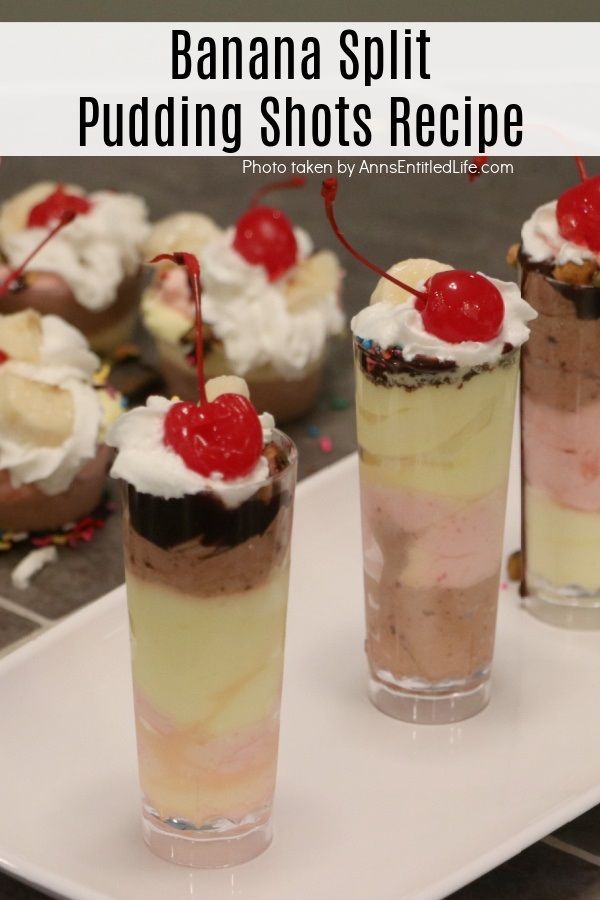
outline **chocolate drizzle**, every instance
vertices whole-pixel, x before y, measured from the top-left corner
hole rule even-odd
[[[380,386],[391,387],[400,386],[409,392],[425,386],[439,386],[445,384],[455,384],[459,386],[481,372],[488,371],[498,365],[512,364],[513,360],[511,355],[514,347],[506,342],[502,351],[502,358],[492,366],[486,362],[461,371],[454,361],[420,355],[409,361],[404,358],[401,348],[382,349],[375,345],[367,349],[360,338],[354,337],[354,349],[360,368],[370,382]],[[394,376],[407,375],[410,383],[402,384],[394,380]]]
[[[574,305],[576,315],[578,319],[587,320],[593,320],[600,319],[600,288],[593,285],[576,285],[553,278],[554,265],[550,262],[533,262],[520,247],[518,261],[521,271],[521,289],[523,296],[526,296],[526,282],[531,272],[536,272],[544,276],[554,289]]]
[[[227,508],[217,494],[208,491],[179,498],[166,499],[136,490],[134,486],[127,484],[128,504],[131,527],[142,537],[166,550],[191,540],[199,540],[205,547],[232,548],[255,536],[261,536],[275,519],[281,507],[291,505],[290,493],[276,485],[258,490],[252,497],[233,508]]]

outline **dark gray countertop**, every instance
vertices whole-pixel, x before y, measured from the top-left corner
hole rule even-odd
[[[500,277],[512,277],[504,258],[507,247],[519,238],[520,225],[532,209],[575,182],[575,166],[569,158],[514,159],[515,175],[485,176],[472,185],[462,175],[357,175],[341,182],[337,208],[341,227],[366,255],[385,268],[404,256],[431,257]],[[113,187],[145,195],[154,218],[186,207],[210,213],[221,225],[234,221],[257,186],[269,180],[269,176],[242,175],[239,159],[32,158],[4,159],[0,168],[0,199],[40,178],[79,182],[88,188]],[[24,592],[11,587],[10,572],[24,551],[0,552],[0,652],[5,652],[72,611],[110,590],[122,581],[119,514],[115,512],[90,543],[75,550],[60,549],[60,564],[47,567]],[[600,897],[600,808],[595,809],[452,896],[456,900],[589,900]],[[300,448],[300,476],[307,475],[354,450],[354,428],[350,345],[348,339],[334,342],[328,363],[326,385],[317,409],[307,419],[287,429]],[[310,176],[306,188],[278,199],[295,221],[310,230],[317,246],[337,247],[323,216],[319,192],[320,176]],[[368,301],[375,277],[347,255],[341,255],[346,268],[345,305],[350,316]],[[0,900],[32,900],[41,894],[0,874]],[[332,453],[324,453],[306,428],[314,424],[333,441]],[[332,402],[341,399],[349,403],[345,410],[332,409]],[[600,160],[589,160],[590,171],[600,171]]]

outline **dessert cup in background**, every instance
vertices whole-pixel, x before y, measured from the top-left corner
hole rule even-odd
[[[369,303],[352,321],[356,382],[357,433],[359,452],[369,696],[376,707],[390,716],[414,723],[456,722],[478,713],[489,701],[503,541],[506,496],[520,346],[528,335],[527,321],[535,314],[521,298],[518,286],[428,260],[405,260],[384,273],[353,250],[342,235],[341,240],[362,261],[383,275]],[[327,182],[322,190],[331,224],[339,232],[332,212],[336,186]]]
[[[142,246],[149,232],[145,203],[139,197],[114,191],[99,191],[87,194],[81,188],[70,185],[66,187],[50,182],[40,182],[15,195],[0,207],[0,254],[5,264],[0,270],[0,279],[6,277],[10,268],[21,263],[65,210],[72,210],[77,216],[52,242],[42,249],[2,299],[3,312],[16,312],[32,307],[41,313],[60,316],[83,333],[94,351],[108,353],[129,337],[137,318],[142,284]]]
[[[335,255],[329,251],[314,252],[306,231],[292,227],[282,212],[258,205],[250,210],[232,227],[222,230],[206,215],[180,212],[156,224],[147,245],[148,257],[159,247],[167,250],[184,245],[198,256],[202,266],[205,364],[208,377],[230,374],[242,376],[248,384],[252,401],[258,410],[268,409],[281,424],[303,417],[315,405],[321,383],[329,337],[343,331],[345,321],[340,302],[342,273]],[[167,264],[159,270],[143,298],[142,308],[145,325],[154,337],[168,388],[173,394],[186,399],[197,399],[197,382],[194,369],[194,306],[184,272]],[[247,216],[273,213],[276,226],[263,240],[271,255],[257,258],[242,235],[258,232],[251,220],[247,230]],[[287,245],[279,252],[277,228],[283,229]],[[271,258],[285,262],[275,269]]]
[[[518,259],[523,295],[539,314],[532,326],[530,340],[523,351],[521,386],[523,523],[522,592],[525,606],[538,617],[556,626],[600,629],[600,227],[589,247],[585,233],[577,229],[577,193],[589,187],[585,180],[558,200],[541,206],[524,225]]]
[[[111,473],[123,481],[125,565],[130,623],[135,714],[145,842],[156,854],[175,863],[200,867],[219,867],[239,864],[261,853],[271,842],[271,813],[276,775],[292,516],[296,474],[296,451],[289,438],[274,429],[271,415],[257,416],[241,378],[219,377],[203,386],[201,346],[198,363],[199,405],[153,397],[117,422],[108,440],[119,450]],[[198,284],[191,287],[199,299]]]
[[[111,454],[104,442],[105,430],[121,413],[120,397],[108,388],[93,385],[92,377],[100,362],[89,349],[83,336],[60,318],[29,311],[0,316],[0,530],[13,533],[44,531],[59,528],[88,514],[99,504],[105,487]]]

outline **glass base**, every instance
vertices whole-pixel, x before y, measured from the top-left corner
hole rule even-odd
[[[548,624],[565,629],[580,630],[600,630],[600,605],[575,599],[552,599],[538,595],[526,595],[523,599],[522,604],[529,613]]]
[[[189,828],[183,830],[170,825],[144,810],[143,815],[143,828],[144,840],[153,853],[165,860],[179,865],[200,868],[222,868],[239,865],[255,858],[268,848],[273,838],[271,819],[243,831],[239,830],[219,835]]]
[[[489,679],[470,691],[442,693],[424,692],[410,692],[392,689],[376,679],[369,678],[368,689],[370,699],[376,708],[387,715],[406,722],[418,724],[447,724],[457,722],[472,717],[484,709],[490,700],[491,684]]]
[[[522,605],[535,617],[557,627],[576,630],[600,630],[600,592],[592,593],[576,585],[564,585],[558,586],[528,571],[526,581],[527,593],[523,593]]]

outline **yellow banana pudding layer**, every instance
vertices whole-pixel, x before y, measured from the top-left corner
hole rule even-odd
[[[517,373],[517,354],[513,353],[503,358],[496,366],[458,369],[430,374],[398,373],[379,383],[368,373],[358,369],[356,387],[357,431],[365,477],[374,482],[393,487],[421,490],[464,499],[475,498],[495,490],[505,481],[509,448],[503,438],[512,423]]]
[[[287,594],[288,566],[276,566],[267,580],[252,588],[230,594],[198,597],[143,580],[129,572],[127,578],[132,639],[132,651],[138,745],[140,753],[142,790],[149,804],[163,820],[176,815],[198,824],[220,815],[237,822],[249,813],[268,809],[274,789]]]

